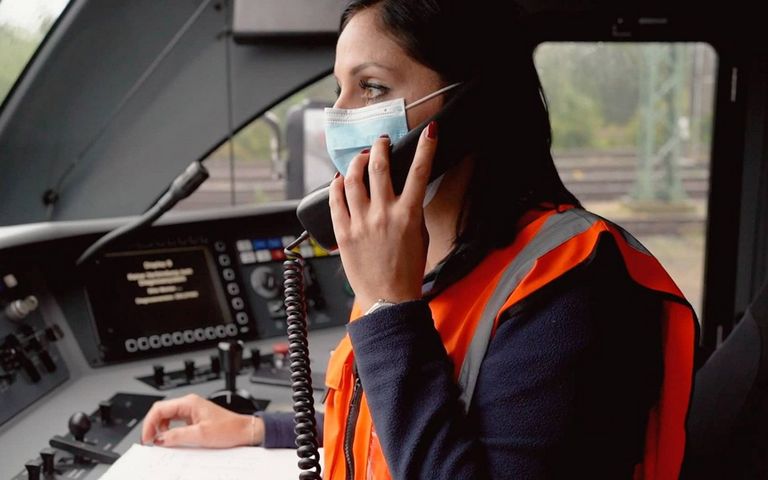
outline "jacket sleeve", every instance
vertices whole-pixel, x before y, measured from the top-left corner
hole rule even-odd
[[[266,448],[296,448],[295,441],[296,436],[293,429],[295,424],[293,412],[257,412],[256,416],[263,419],[265,427],[265,436],[262,446]],[[316,412],[315,416],[317,426],[319,447],[322,447],[323,436],[324,416],[322,412]]]
[[[390,471],[395,479],[518,478],[539,478],[550,446],[557,442],[565,429],[572,397],[576,361],[589,342],[588,317],[580,291],[571,291],[551,300],[549,304],[524,318],[512,317],[501,324],[492,340],[478,380],[478,388],[469,417],[464,411],[458,399],[459,391],[453,379],[453,366],[434,327],[428,303],[422,301],[410,302],[380,310],[357,320],[348,326],[361,381]],[[498,422],[497,414],[512,420]],[[487,461],[500,456],[504,461]]]

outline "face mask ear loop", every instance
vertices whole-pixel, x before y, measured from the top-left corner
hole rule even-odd
[[[450,90],[462,84],[462,82],[456,82],[458,83],[451,84],[428,95],[406,106],[405,105],[405,110],[409,110],[410,108],[415,107],[429,100]]]

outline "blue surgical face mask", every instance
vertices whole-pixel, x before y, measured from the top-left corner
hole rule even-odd
[[[387,134],[393,144],[407,134],[409,130],[407,123],[406,111],[454,88],[461,83],[455,83],[430,94],[406,106],[403,98],[382,102],[356,109],[325,108],[325,124],[326,146],[331,159],[337,169],[342,175],[346,175],[349,165],[356,155],[366,148],[370,148],[374,141],[383,134]]]

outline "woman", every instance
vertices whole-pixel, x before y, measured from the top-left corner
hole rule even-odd
[[[387,131],[356,155],[331,153],[340,172],[331,184],[330,207],[344,269],[357,298],[347,335],[334,352],[328,367],[324,426],[325,478],[575,478],[675,478],[681,463],[696,323],[690,307],[658,263],[626,232],[586,212],[560,182],[550,155],[550,123],[529,48],[509,32],[518,14],[476,1],[353,0],[343,14],[334,70],[340,94],[327,119],[328,144],[332,145],[334,119],[383,104],[405,105],[407,129],[426,121],[456,92],[456,85],[478,82],[477,117],[465,121],[483,126],[485,140],[435,182],[428,179],[441,128],[433,122],[424,130],[402,195],[394,195],[389,178],[389,146],[403,130]],[[256,419],[230,413],[195,396],[157,403],[146,417],[142,439],[156,444],[219,447],[241,445],[292,446],[292,421],[266,412]],[[186,418],[190,426],[167,430],[172,418]],[[370,194],[362,181],[366,170],[370,177]]]

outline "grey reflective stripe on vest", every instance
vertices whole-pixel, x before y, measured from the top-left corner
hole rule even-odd
[[[576,236],[586,231],[601,219],[597,216],[583,210],[572,209],[549,217],[534,238],[526,245],[505,270],[484,309],[466,353],[458,379],[458,385],[461,391],[460,398],[465,410],[469,410],[481,364],[486,353],[495,320],[501,308],[523,279],[531,270],[536,260]]]

